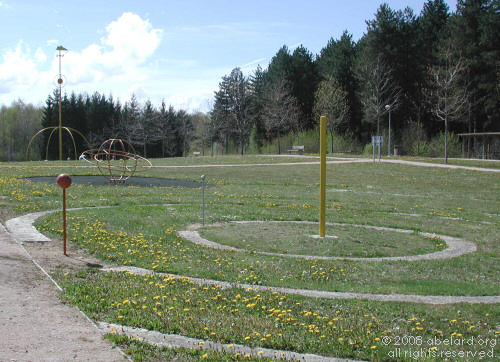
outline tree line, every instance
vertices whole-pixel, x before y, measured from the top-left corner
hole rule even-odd
[[[448,131],[468,133],[500,130],[500,2],[492,0],[458,0],[456,13],[451,13],[447,4],[442,0],[430,0],[424,4],[421,14],[417,16],[410,8],[394,11],[386,3],[380,6],[373,20],[367,21],[367,31],[356,43],[347,30],[338,39],[332,38],[316,57],[302,45],[291,51],[284,45],[272,59],[266,70],[259,67],[248,77],[243,76],[241,69],[236,68],[220,82],[211,116],[214,139],[230,140],[243,152],[250,142],[261,144],[275,140],[280,153],[280,137],[291,132],[299,133],[317,127],[319,115],[327,115],[330,135],[350,135],[365,145],[375,135],[391,135],[409,149],[417,147],[430,138],[444,132],[446,142]],[[393,120],[388,130],[388,112]]]
[[[248,76],[238,67],[222,78],[208,112],[190,114],[183,110],[177,110],[163,102],[157,107],[148,101],[140,105],[135,95],[124,104],[96,92],[92,95],[63,94],[61,105],[64,125],[80,132],[94,148],[108,138],[121,138],[129,140],[143,157],[172,157],[186,155],[192,150],[205,152],[216,143],[241,154],[249,151],[264,152],[262,147],[272,145],[278,154],[298,140],[300,135],[316,129],[320,115],[327,115],[331,151],[339,150],[338,139],[350,139],[351,146],[368,144],[372,135],[390,135],[410,154],[417,154],[428,146],[430,138],[443,137],[447,143],[448,130],[454,133],[500,131],[500,2],[496,0],[458,0],[456,11],[452,13],[444,0],[428,0],[418,16],[411,9],[393,10],[386,4],[381,5],[372,20],[367,21],[367,32],[356,42],[347,30],[337,39],[331,38],[319,54],[313,55],[303,44],[292,51],[285,46],[279,49],[265,70],[260,65]],[[40,117],[42,127],[55,127],[58,123],[58,90],[47,98],[42,110],[18,101],[10,107],[2,107],[0,114],[0,159],[18,158],[22,147],[37,128],[26,119]],[[34,144],[34,151],[43,157],[50,132],[43,132]],[[64,157],[73,158],[71,140],[65,136]],[[58,152],[56,142],[50,142],[47,157],[55,159]],[[75,135],[79,150],[89,148],[84,140]],[[388,118],[390,113],[392,123],[389,131]]]
[[[72,93],[61,98],[61,112],[65,128],[78,131],[73,136],[78,150],[85,150],[90,147],[96,149],[107,139],[119,138],[129,141],[134,147],[137,153],[145,157],[179,157],[188,152],[194,128],[194,120],[198,115],[189,114],[184,110],[178,110],[162,101],[160,107],[155,107],[150,100],[141,105],[134,94],[124,105],[110,97],[95,92],[92,96]],[[49,96],[43,109],[42,127],[49,129],[59,125],[59,91],[55,90],[53,95]],[[43,132],[41,145],[49,145],[48,152],[48,159],[55,159],[58,154],[58,146],[56,142],[49,142],[50,132]],[[69,137],[65,137],[63,146],[65,157],[75,159],[78,155],[72,154],[73,140]]]

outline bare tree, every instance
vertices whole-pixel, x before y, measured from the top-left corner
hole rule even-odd
[[[366,118],[376,122],[377,131],[377,135],[380,135],[380,121],[383,115],[387,114],[389,109],[393,111],[399,107],[401,91],[392,76],[393,70],[379,55],[373,59],[362,64],[359,75],[365,86],[362,93],[362,101],[364,108]]]
[[[327,120],[327,128],[331,136],[331,151],[333,154],[334,148],[333,142],[335,132],[339,132],[342,128],[348,124],[349,120],[349,113],[348,94],[340,85],[336,79],[332,76],[329,76],[320,83],[315,94],[315,103],[313,109],[315,119],[318,119],[322,116],[326,116]]]
[[[448,123],[454,121],[460,121],[461,117],[464,113],[468,101],[468,97],[464,79],[466,68],[464,60],[460,57],[455,56],[453,48],[449,46],[441,47],[438,57],[440,63],[430,68],[429,72],[431,87],[428,92],[429,99],[434,115],[439,119],[444,121],[445,127],[445,163],[448,163]]]
[[[278,139],[278,154],[281,154],[280,141],[280,136],[290,130],[296,129],[298,125],[300,114],[300,109],[297,100],[291,94],[286,85],[286,81],[283,79],[280,80],[271,84],[264,94],[264,99],[263,114],[265,126],[268,132],[276,132]]]

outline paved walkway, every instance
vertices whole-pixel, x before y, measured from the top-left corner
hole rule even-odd
[[[122,352],[103,339],[101,332],[88,318],[75,307],[70,307],[59,300],[59,289],[50,278],[36,263],[29,254],[15,238],[0,223],[0,361],[102,361],[111,362],[128,360]]]

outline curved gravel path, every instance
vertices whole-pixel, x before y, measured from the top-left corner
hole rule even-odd
[[[379,301],[413,302],[431,304],[476,303],[483,303],[487,304],[500,303],[500,295],[496,296],[441,296],[419,295],[395,294],[381,294],[338,292],[321,291],[276,287],[262,286],[232,283],[208,279],[196,278],[188,278],[196,282],[202,284],[218,285],[223,288],[230,288],[237,287],[263,291],[270,290],[282,293],[299,295],[318,298],[335,299],[353,299],[351,298]],[[42,241],[48,239],[36,230],[32,224],[37,218],[55,211],[45,211],[24,215],[7,221],[6,224],[12,236],[19,240],[22,236],[25,240],[36,241]],[[441,251],[440,258],[448,249],[449,257],[453,257],[464,253],[463,247],[470,252],[475,245],[469,242],[460,239],[451,241],[456,244],[454,249],[450,248]],[[125,271],[143,275],[148,274],[167,275],[179,278],[186,278],[185,276],[175,275],[164,273],[156,273],[151,270],[134,267],[118,267],[116,268],[108,268],[103,270]],[[199,224],[191,225],[190,229],[197,229]],[[429,258],[435,258],[437,253],[431,253]],[[391,231],[400,230],[399,232],[407,232],[402,229],[390,229]],[[408,257],[397,257],[399,258],[420,257],[422,256],[410,256]],[[457,246],[458,240],[463,242]],[[208,246],[213,242],[208,241]]]
[[[249,284],[227,282],[210,279],[198,278],[158,272],[148,269],[128,266],[119,267],[103,268],[102,270],[108,272],[128,272],[137,275],[155,275],[180,279],[187,279],[199,284],[217,286],[222,289],[239,288],[255,291],[271,291],[286,294],[292,294],[315,298],[336,299],[357,299],[377,301],[408,302],[430,304],[453,304],[457,303],[484,304],[489,304],[500,303],[500,295],[496,296],[442,296],[422,295],[400,294],[378,294],[323,291],[264,286]]]
[[[413,261],[437,259],[452,258],[477,251],[476,245],[466,240],[449,236],[430,233],[420,232],[417,234],[428,237],[437,237],[445,241],[448,245],[447,249],[427,254],[406,256],[365,258],[359,257],[333,257],[276,253],[257,251],[251,251],[258,254],[273,256],[281,256],[314,260],[343,260],[372,262],[387,261]],[[249,252],[249,250],[224,245],[213,242],[202,237],[196,230],[204,225],[198,224],[193,224],[188,227],[189,230],[179,231],[178,235],[185,239],[197,244],[206,246],[211,248],[241,252]],[[326,223],[326,225],[335,226],[347,226],[371,229],[376,230],[409,234],[413,234],[414,230],[399,229],[366,225],[362,225],[338,223]],[[318,224],[313,222],[303,221],[265,221],[266,223],[287,223],[310,224]],[[228,222],[237,224],[248,223],[263,223],[264,221],[232,221]],[[216,224],[204,226],[218,226]]]

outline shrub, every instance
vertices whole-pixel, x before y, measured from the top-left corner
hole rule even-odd
[[[424,156],[424,157],[429,155],[429,146],[427,137],[425,131],[423,127],[420,123],[411,123],[405,128],[403,130],[401,134],[401,144],[404,154],[412,156]]]
[[[440,133],[440,134],[433,138],[431,140],[429,144],[429,157],[445,157],[445,140],[444,133]],[[459,137],[453,133],[448,133],[448,157],[454,158],[461,157],[462,153],[461,149],[461,145],[459,141]]]

